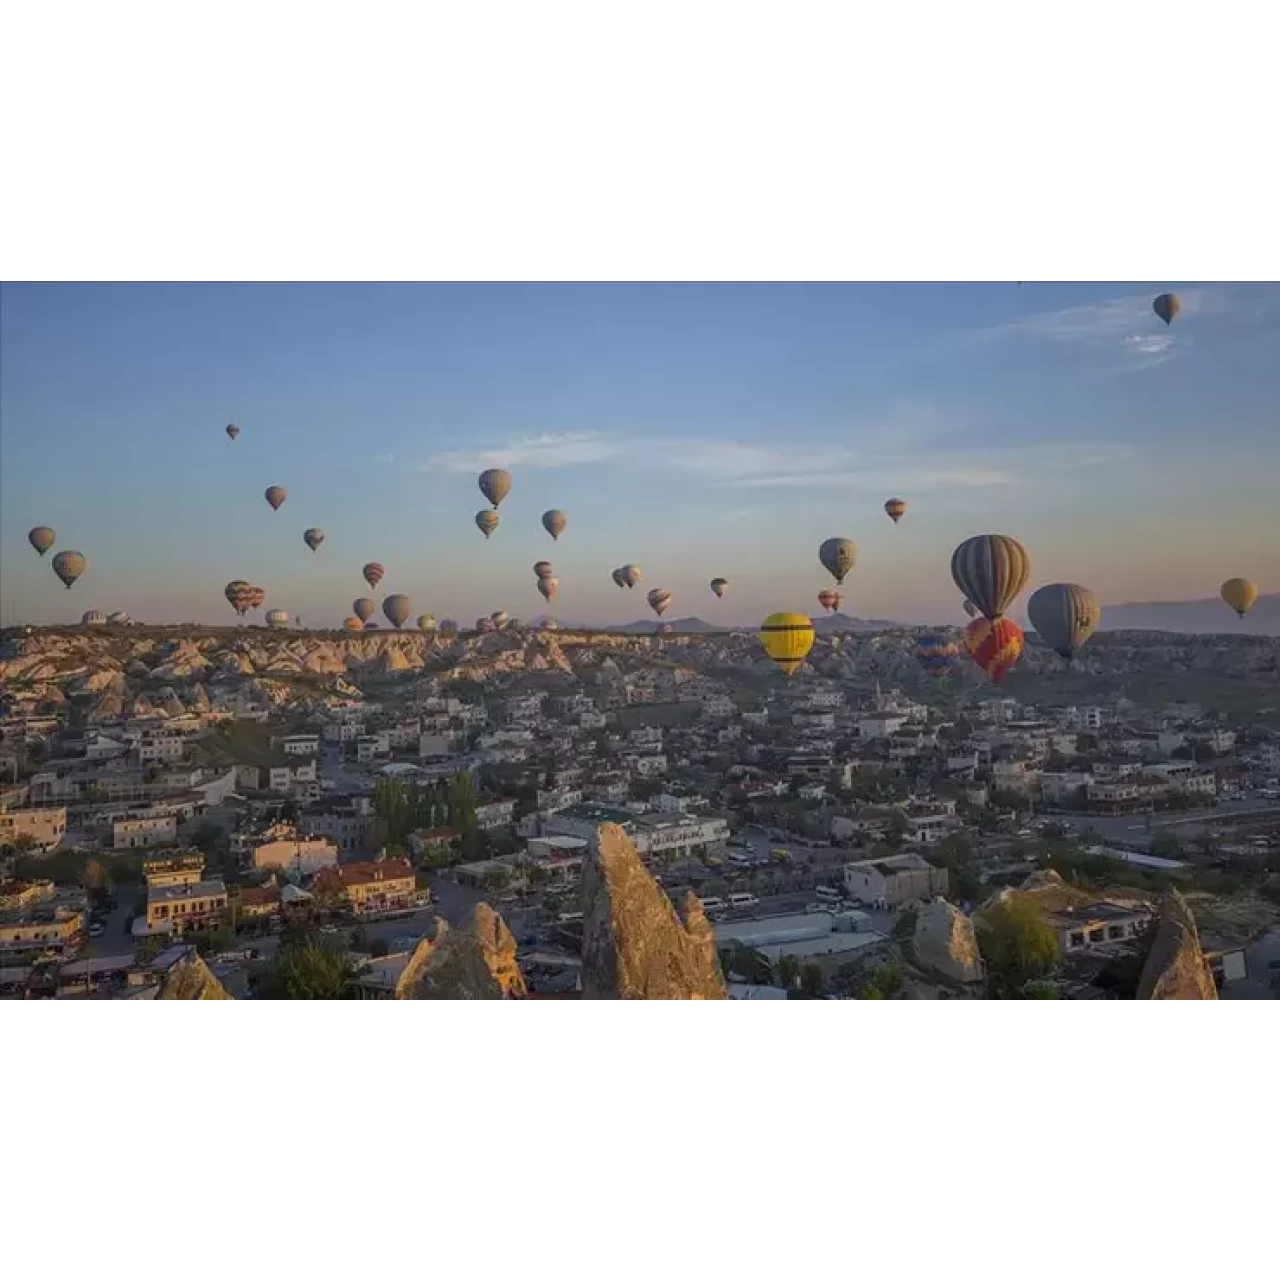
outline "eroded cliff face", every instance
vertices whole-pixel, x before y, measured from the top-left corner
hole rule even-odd
[[[964,984],[980,983],[985,975],[972,920],[950,902],[937,901],[921,905],[916,912],[913,932],[910,939],[910,955],[916,964],[947,979]]]
[[[727,999],[727,992],[714,945],[714,934],[698,900],[691,893],[684,896],[680,916],[644,866],[636,849],[619,825],[608,823],[598,827],[596,852],[588,857],[583,871],[583,998],[652,999]]]
[[[1179,1000],[1216,1000],[1218,996],[1215,982],[1202,950],[1194,917],[1181,894],[1173,889],[1162,898],[1156,931],[1138,985],[1136,999]]]
[[[485,903],[478,903],[464,926],[452,929],[444,920],[438,920],[435,938],[420,942],[397,985],[396,999],[510,999],[524,997],[527,993],[525,981],[518,964],[516,941],[501,916]]]
[[[163,1000],[228,1000],[233,999],[201,958],[193,951],[190,956],[179,962],[167,975],[155,999]]]

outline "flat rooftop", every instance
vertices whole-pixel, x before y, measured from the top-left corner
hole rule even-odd
[[[158,903],[162,903],[215,896],[225,896],[227,891],[223,880],[214,879],[181,885],[152,886],[148,887],[148,901]]]

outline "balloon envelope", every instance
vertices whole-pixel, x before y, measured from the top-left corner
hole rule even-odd
[[[88,610],[82,616],[82,624],[88,626],[94,626],[103,625],[107,620],[106,615],[100,611],[96,610]]]
[[[32,547],[43,557],[46,553],[55,543],[55,532],[51,527],[38,526],[28,531],[28,540]]]
[[[1181,310],[1181,303],[1176,294],[1166,293],[1160,295],[1155,298],[1152,305],[1155,313],[1168,326]]]
[[[907,509],[907,505],[905,501],[899,498],[891,498],[885,502],[884,507],[885,511],[896,524],[901,518]]]
[[[539,577],[537,584],[537,588],[547,601],[553,600],[557,594],[559,589],[559,579],[553,576]]]
[[[669,607],[673,597],[669,591],[659,588],[654,588],[647,594],[647,601],[649,605],[660,618]]]
[[[362,575],[371,588],[375,588],[385,575],[385,568],[378,562],[369,562],[362,567]]]
[[[359,598],[354,601],[352,607],[353,614],[363,623],[367,623],[376,610],[376,602],[370,598]]]
[[[562,511],[555,509],[545,511],[542,517],[542,524],[555,541],[563,531],[567,523],[566,517]]]
[[[511,489],[512,480],[510,475],[507,471],[499,469],[488,469],[481,473],[478,479],[478,483],[480,490],[493,507],[497,508]]]
[[[627,585],[623,571],[620,567],[612,571],[611,576],[614,583],[619,589],[623,589]]]
[[[313,552],[322,544],[325,538],[323,531],[317,528],[312,528],[305,531],[303,537],[306,544]]]
[[[287,493],[284,487],[273,485],[266,490],[264,495],[267,502],[274,510],[278,510],[285,501],[287,497]]]
[[[384,599],[382,607],[384,615],[397,629],[401,628],[410,615],[411,609],[411,602],[407,596],[400,594],[394,594]]]
[[[1054,583],[1041,587],[1029,597],[1027,609],[1030,622],[1041,639],[1065,659],[1070,660],[1095,631],[1101,620],[1101,608],[1092,591],[1078,584]]]
[[[856,546],[852,540],[845,538],[831,538],[823,542],[819,549],[819,560],[832,575],[838,584],[842,584],[844,579],[856,563]]]
[[[234,441],[240,433],[240,428],[233,424],[228,424],[225,429],[226,434]]]
[[[955,669],[960,652],[959,646],[955,643],[951,636],[941,632],[931,632],[920,636],[917,640],[915,648],[915,656],[920,665],[928,674],[935,675],[946,674]]]
[[[717,598],[722,598],[728,585],[728,580],[720,577],[711,580],[710,584],[710,588]]]
[[[838,610],[842,601],[842,596],[839,592],[829,589],[825,589],[818,594],[818,601],[825,611],[833,613]]]
[[[1242,619],[1256,600],[1258,593],[1256,586],[1249,580],[1237,577],[1225,581],[1220,588],[1222,598]]]
[[[417,618],[417,623],[420,630],[429,632],[436,630],[436,620],[434,616],[430,614],[422,614]]]
[[[642,573],[640,567],[632,564],[624,565],[621,571],[623,580],[627,587],[633,589],[637,583],[642,579]]]
[[[1003,617],[993,620],[982,617],[973,620],[965,630],[966,647],[972,659],[987,675],[992,682],[998,684],[1016,663],[1023,650],[1024,638],[1020,627],[1011,619]]]
[[[344,619],[342,626],[346,630],[352,632],[358,632],[364,629],[364,623],[359,617],[353,616],[349,616]]]
[[[68,550],[58,554],[52,563],[53,571],[64,584],[67,589],[71,588],[74,583],[83,573],[87,566],[87,560],[80,552]]]
[[[552,576],[554,571],[550,562],[544,560],[540,560],[534,564],[533,569],[535,576],[541,579]]]
[[[794,673],[812,648],[815,633],[812,620],[805,615],[781,612],[769,615],[760,628],[759,637],[767,655],[779,666],[788,677]]]
[[[1025,585],[1030,572],[1029,556],[1020,543],[1010,536],[1001,534],[984,534],[964,540],[954,551],[951,562],[951,575],[957,587],[985,618],[993,620],[1004,614]]]
[[[281,610],[270,610],[265,616],[265,620],[268,626],[277,629],[286,628],[289,624],[290,620],[290,616],[287,611]]]
[[[477,526],[487,539],[499,527],[500,519],[496,511],[488,509],[484,509],[476,513],[474,518]]]
[[[966,615],[972,618],[978,615],[978,610],[971,600],[965,598],[963,602],[963,608]]]

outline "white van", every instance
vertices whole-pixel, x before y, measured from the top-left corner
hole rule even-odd
[[[819,885],[814,891],[817,898],[824,902],[831,903],[837,903],[843,901],[843,894],[837,889],[833,887],[824,885]]]
[[[564,925],[583,921],[585,915],[580,911],[567,911],[559,914],[556,919],[557,924]]]
[[[738,910],[754,909],[760,904],[756,895],[749,893],[735,893],[730,895],[728,901],[731,908]]]
[[[704,911],[708,914],[715,912],[722,912],[726,909],[727,905],[724,899],[717,897],[710,897],[701,900]]]

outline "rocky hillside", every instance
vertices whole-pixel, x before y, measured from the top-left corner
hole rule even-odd
[[[359,696],[387,682],[418,677],[487,683],[532,672],[593,685],[653,667],[781,679],[752,634],[649,635],[513,628],[486,635],[467,633],[449,639],[421,632],[344,633],[221,628],[134,628],[107,631],[74,627],[10,631],[0,638],[0,677],[5,709],[54,713],[72,703],[92,720],[110,719],[126,713],[171,716],[193,711],[320,706]],[[1280,639],[1117,631],[1096,635],[1071,668],[1032,638],[1009,686],[1012,693],[1078,696],[1093,685],[1121,691],[1146,679],[1177,683],[1189,674],[1218,677],[1280,692]],[[902,629],[879,632],[820,634],[797,681],[820,676],[911,685],[924,681],[914,657],[915,633]],[[956,688],[977,688],[985,682],[977,669],[962,661],[951,681]]]

